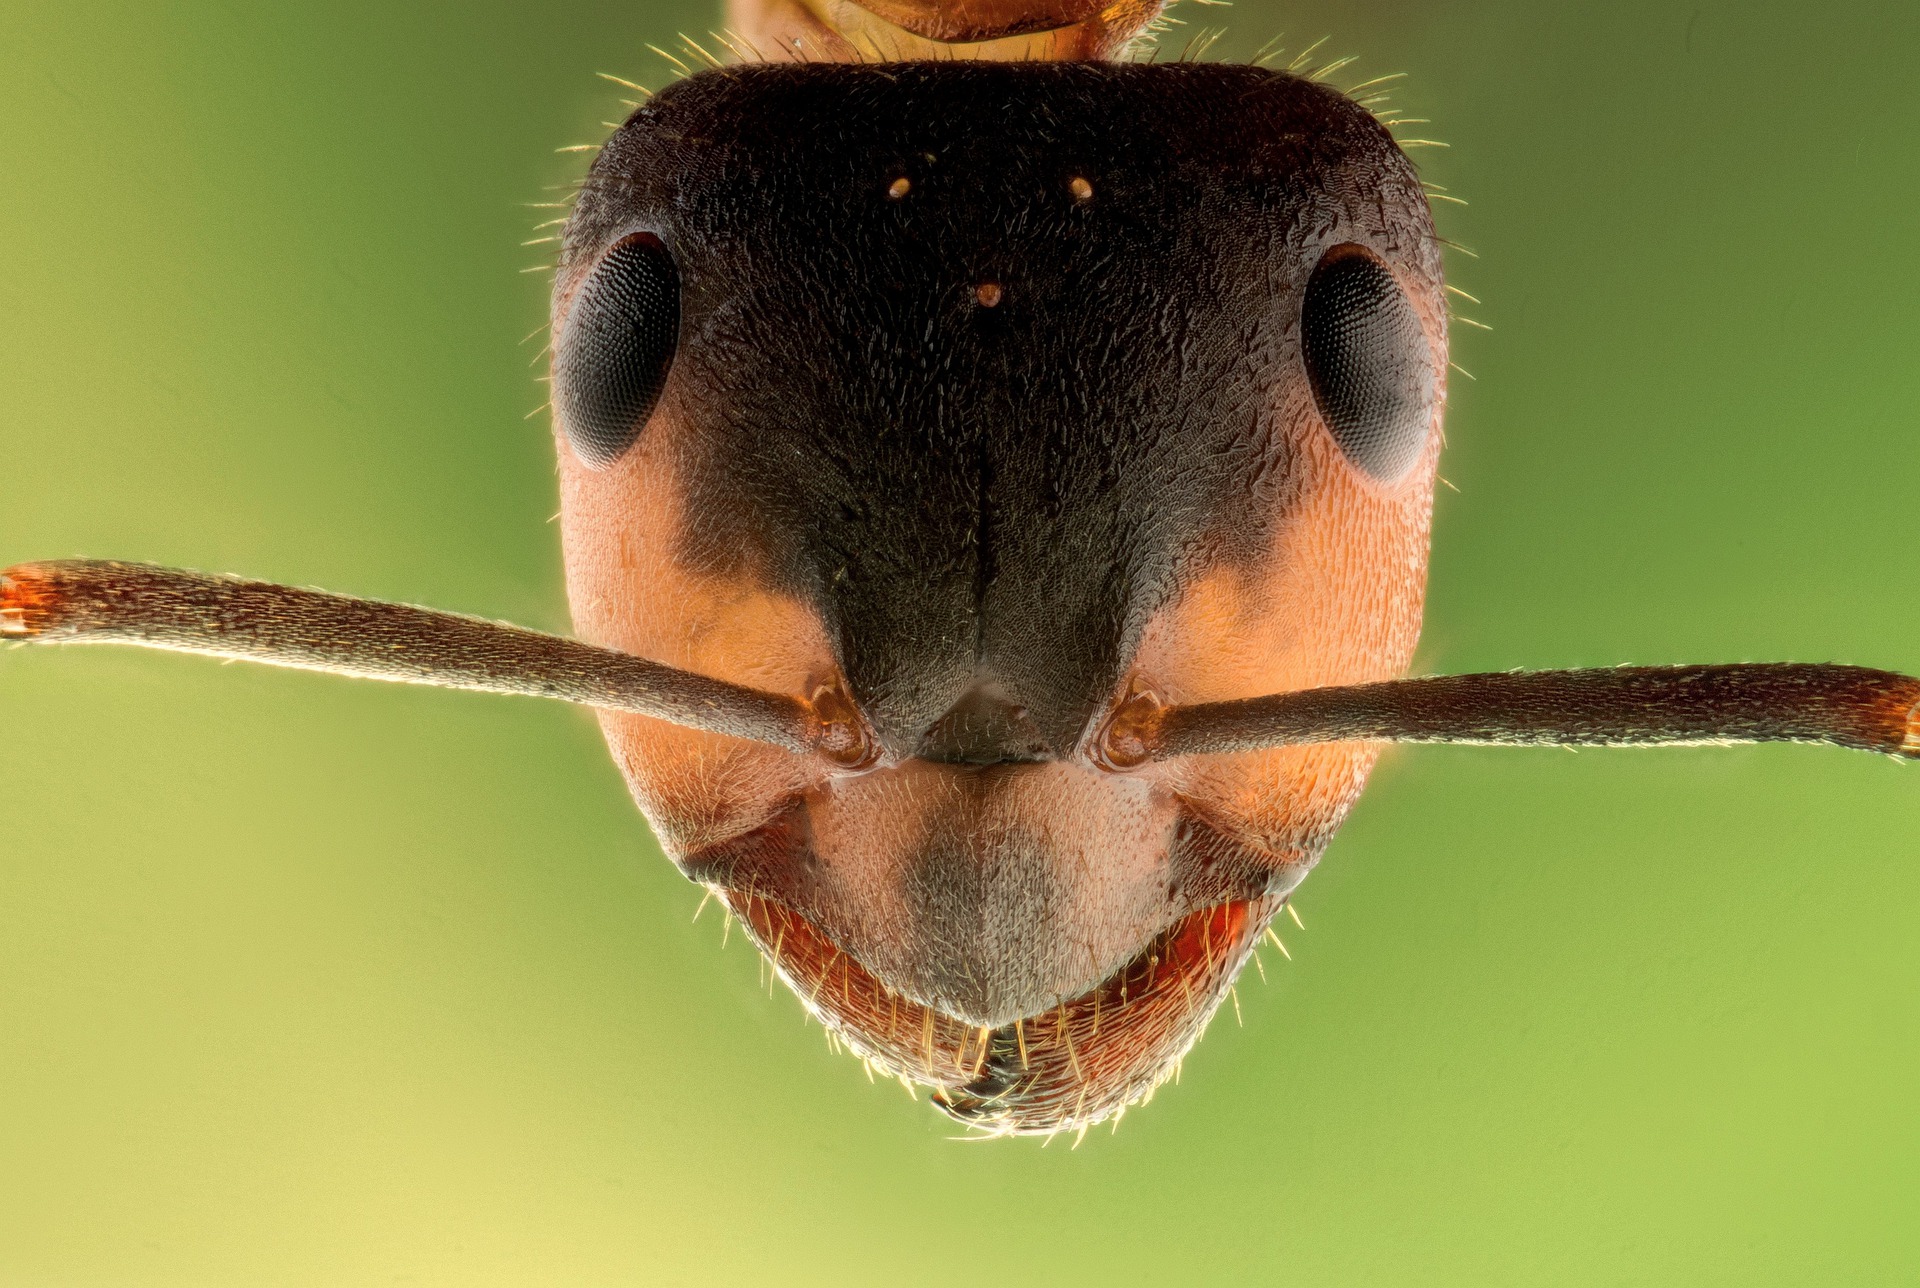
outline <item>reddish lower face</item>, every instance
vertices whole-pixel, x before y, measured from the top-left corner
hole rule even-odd
[[[1233,902],[1191,913],[1155,936],[1121,967],[1079,995],[1000,1025],[972,1025],[894,991],[805,919],[771,900],[729,892],[728,903],[808,1010],[874,1068],[933,1089],[934,1103],[962,1122],[993,1133],[1044,1133],[1103,1120],[1148,1097],[1199,1036],[1281,903],[1278,898]]]
[[[1290,885],[1305,863],[1251,849],[1217,833],[1161,783],[1061,762],[971,767],[914,760],[867,775],[826,782],[800,795],[763,828],[684,856],[682,868],[696,880],[774,902],[800,915],[898,993],[967,1025],[995,1028],[1050,1010],[1096,988],[1137,956],[1147,938],[1204,909]]]

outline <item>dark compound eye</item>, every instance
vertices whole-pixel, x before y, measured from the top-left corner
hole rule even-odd
[[[1415,310],[1390,271],[1358,246],[1341,246],[1326,253],[1308,281],[1302,312],[1302,350],[1313,393],[1324,421],[1347,458],[1357,467],[1380,481],[1390,482],[1402,477],[1420,455],[1431,425],[1436,382],[1432,356]]]
[[[604,467],[620,457],[637,439],[660,395],[676,350],[680,311],[680,283],[674,260],[658,239],[642,233],[618,243],[603,258],[576,295],[557,340],[553,393],[557,414],[575,453],[590,466]]]

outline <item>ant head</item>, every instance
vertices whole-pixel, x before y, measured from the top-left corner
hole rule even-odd
[[[994,1130],[1046,1131],[1107,1116],[1152,1089],[1193,1039],[1364,783],[1372,752],[1343,743],[1171,762],[1129,772],[1106,744],[1116,711],[1388,678],[1404,670],[1417,638],[1446,360],[1439,254],[1412,167],[1369,114],[1325,86],[1242,66],[912,64],[731,69],[692,77],[640,109],[601,153],[569,225],[554,305],[555,401],[569,589],[584,636],[644,657],[856,712],[878,743],[878,765],[863,772],[628,715],[602,716],[609,743],[641,805],[682,870],[719,890],[801,997],[861,1055],[936,1090],[949,1111]]]

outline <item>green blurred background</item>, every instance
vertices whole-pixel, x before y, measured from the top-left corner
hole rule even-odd
[[[1393,754],[1300,900],[1308,928],[1186,1063],[1184,1083],[1087,1143],[955,1145],[948,1123],[830,1052],[790,998],[757,991],[755,960],[657,855],[584,713],[539,703],[395,689],[110,649],[0,654],[0,1281],[9,1284],[1269,1283],[1298,1284],[1895,1283],[1920,1277],[1920,936],[1920,776],[1909,766],[1803,747],[1624,754],[1423,749]],[[595,71],[665,81],[647,46],[718,22],[702,3],[7,3],[0,17],[0,561],[79,554],[144,558],[388,596],[563,628],[554,485],[533,360],[545,297],[528,204],[578,173],[619,96]],[[1920,109],[1911,84],[1920,10],[1908,0],[1538,4],[1537,0],[1250,0],[1183,16],[1230,26],[1216,56],[1244,57],[1277,31],[1363,57],[1342,78],[1408,71],[1398,102],[1452,149],[1417,154],[1430,176],[1475,203],[1439,213],[1490,333],[1458,332],[1456,386],[1422,666],[1438,669],[1762,658],[1837,659],[1917,670]]]

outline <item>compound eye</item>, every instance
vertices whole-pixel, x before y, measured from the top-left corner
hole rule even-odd
[[[1308,281],[1302,311],[1303,357],[1317,406],[1327,427],[1349,461],[1374,479],[1390,483],[1402,477],[1420,456],[1431,425],[1436,388],[1432,354],[1414,308],[1390,271],[1361,246],[1345,245],[1328,250]]]
[[[559,334],[553,374],[555,405],[560,422],[575,453],[590,466],[603,467],[618,459],[638,437],[660,396],[677,347],[680,312],[680,282],[672,256],[658,238],[640,233],[621,241],[608,251],[578,291]]]

